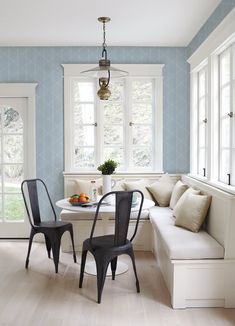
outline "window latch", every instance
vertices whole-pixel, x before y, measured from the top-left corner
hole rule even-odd
[[[97,122],[96,122],[92,124],[93,126],[97,127]]]
[[[203,168],[203,175],[205,178],[206,174],[206,168]]]
[[[133,126],[134,123],[133,122],[129,122],[129,126]]]
[[[206,117],[203,121],[205,123],[209,122],[208,121]]]
[[[229,174],[231,173],[227,174],[228,178],[228,185],[231,185],[231,179],[230,181],[231,177],[231,174]]]
[[[233,116],[233,112],[229,112],[228,115],[231,119]]]

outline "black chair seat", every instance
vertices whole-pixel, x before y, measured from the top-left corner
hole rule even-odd
[[[28,251],[25,266],[25,268],[28,268],[29,260],[30,253],[33,239],[36,233],[40,233],[44,234],[48,256],[50,258],[51,249],[53,253],[53,257],[55,268],[55,272],[58,273],[58,268],[61,238],[64,232],[67,231],[70,233],[72,243],[73,251],[73,256],[75,264],[76,262],[76,257],[74,245],[73,232],[73,228],[71,223],[67,222],[57,221],[55,211],[49,194],[46,186],[44,182],[40,179],[33,179],[29,180],[24,180],[21,185],[21,189],[27,213],[31,227],[31,231],[29,241]],[[38,194],[38,188],[41,184],[42,190],[46,195],[53,214],[54,220],[51,220],[43,222],[41,221],[40,208],[40,204]],[[28,205],[27,203],[26,196],[28,199]],[[45,198],[42,203],[45,203]]]
[[[59,228],[68,227],[69,225],[72,226],[72,224],[67,222],[59,221],[49,221],[47,222],[42,222],[34,225],[35,228],[57,228],[55,229]]]
[[[115,235],[106,235],[104,236],[94,237],[92,238],[92,242],[90,242],[90,239],[86,239],[83,244],[84,248],[87,248],[87,250],[99,250],[99,249],[103,250],[107,250],[111,249],[113,250],[117,249],[117,245],[115,245]],[[127,239],[126,238],[126,242],[123,246],[119,245],[118,248],[119,250],[123,250],[128,248],[131,246],[131,242]]]
[[[111,263],[112,277],[114,281],[117,265],[117,260],[119,255],[126,254],[131,258],[136,280],[136,286],[137,292],[140,292],[139,283],[136,270],[134,254],[132,243],[137,231],[144,198],[142,192],[138,190],[132,191],[119,191],[111,192],[103,196],[98,203],[92,228],[90,238],[86,239],[83,243],[79,287],[82,287],[87,254],[88,250],[94,257],[97,271],[97,280],[98,304],[100,302],[108,266]],[[99,210],[106,197],[114,194],[116,200],[115,213],[115,230],[114,234],[95,237],[93,236],[97,219],[98,221]],[[141,197],[139,209],[134,233],[129,241],[127,238],[133,195],[135,192],[139,193]]]

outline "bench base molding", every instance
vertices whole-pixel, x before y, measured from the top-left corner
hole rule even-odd
[[[235,260],[226,260],[222,259],[214,260],[170,260],[166,253],[162,245],[159,234],[154,232],[153,238],[154,248],[154,254],[156,258],[171,296],[171,304],[174,309],[181,309],[189,307],[216,307],[235,308]]]

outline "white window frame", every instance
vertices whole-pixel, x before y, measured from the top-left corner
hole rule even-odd
[[[233,9],[210,35],[199,47],[188,60],[190,64],[191,76],[191,138],[190,157],[191,155],[190,172],[191,176],[200,180],[229,192],[235,194],[235,186],[227,185],[219,181],[219,148],[218,144],[219,130],[219,75],[218,62],[220,53],[221,53],[235,43],[235,9]],[[194,74],[207,60],[208,63],[208,91],[209,95],[208,100],[208,122],[209,120],[208,129],[208,172],[205,179],[197,174],[193,157],[196,155],[195,149],[196,147],[194,138],[195,127],[194,129],[195,121],[195,74]]]
[[[157,172],[161,173],[163,170],[163,69],[164,65],[160,64],[115,64],[115,67],[129,72],[129,76],[125,78],[151,78],[155,80],[155,92],[156,96],[154,100],[156,109],[154,120],[154,125],[157,131],[155,134],[155,140],[154,144],[155,148],[154,159],[155,157],[154,167],[153,171],[146,170],[146,172]],[[63,64],[64,72],[64,152],[65,172],[88,172],[88,170],[74,170],[72,160],[73,154],[72,141],[73,118],[71,110],[71,83],[73,79],[77,77],[87,79],[81,72],[92,68],[95,64]],[[103,105],[95,95],[96,106]],[[101,154],[97,152],[98,162],[102,160]],[[98,138],[102,131],[97,126]],[[128,134],[123,136],[128,137]],[[143,169],[140,170],[144,173]],[[136,172],[137,170],[131,172]]]

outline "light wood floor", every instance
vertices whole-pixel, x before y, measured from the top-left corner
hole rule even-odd
[[[129,326],[147,326],[151,325],[158,326],[167,326],[172,325],[176,326],[235,325],[235,309],[209,308],[197,309],[173,310],[170,305],[170,298],[157,264],[152,254],[148,252],[136,252],[136,260],[141,289],[141,294],[136,293],[134,278],[132,268],[124,274],[117,276],[116,281],[106,278],[101,305],[96,304],[96,277],[85,275],[83,289],[78,289],[79,264],[73,264],[71,254],[61,253],[59,268],[59,274],[55,274],[52,260],[47,259],[46,250],[44,244],[34,243],[31,254],[29,269],[25,270],[24,265],[27,248],[27,242],[10,242],[0,241],[0,326],[10,325],[19,326],[112,326],[116,325]],[[124,256],[121,259],[129,264],[129,258]],[[81,257],[78,253],[78,262]]]

